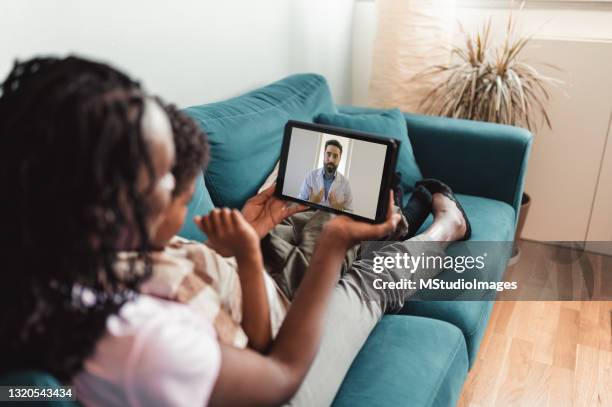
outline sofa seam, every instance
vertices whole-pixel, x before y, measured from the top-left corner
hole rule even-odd
[[[208,191],[211,196],[211,199],[215,208],[219,205],[214,201],[220,201],[220,195],[216,188],[213,184],[208,173],[203,171],[204,175],[204,186]],[[205,182],[207,181],[207,178],[209,182]]]
[[[443,380],[447,375],[448,370],[453,360],[455,360],[459,350],[462,339],[465,343],[464,337],[461,333],[458,338],[456,346],[452,354],[449,358],[446,364],[444,371],[445,374],[440,376],[435,387],[435,391],[432,394],[427,405],[431,407],[433,404],[433,402],[437,396],[441,386]]]
[[[207,118],[206,121],[220,121],[225,119],[246,117],[251,115],[264,113],[278,108],[287,104],[295,99],[300,97],[304,95],[313,88],[315,88],[317,84],[322,83],[319,76],[315,76],[312,80],[307,83],[308,88],[299,93],[294,94],[277,105],[271,106],[268,108],[254,112],[250,112],[238,115],[230,115],[219,117],[215,117]],[[197,106],[187,107],[187,110],[199,107]],[[199,121],[203,123],[204,122],[202,119],[198,118]]]

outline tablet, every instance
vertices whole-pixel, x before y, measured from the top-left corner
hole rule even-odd
[[[386,219],[390,189],[393,181],[400,141],[392,138],[384,138],[366,133],[323,125],[293,121],[288,121],[285,128],[275,194],[280,198],[305,204],[314,208],[347,215],[359,220],[374,223],[381,223]]]

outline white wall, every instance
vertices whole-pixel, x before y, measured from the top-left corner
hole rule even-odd
[[[386,152],[385,145],[357,140],[353,140],[351,152],[349,174],[349,180],[353,197],[353,212],[358,215],[364,216],[373,219],[375,218]]]
[[[374,46],[378,25],[376,5],[374,1],[360,1],[356,3],[354,13],[352,55],[353,65],[352,76],[352,94],[353,98],[352,103],[359,106],[366,106],[368,102],[368,92],[372,69],[373,61]]]
[[[291,57],[290,64],[291,68],[300,71],[318,72],[324,74],[330,83],[335,100],[339,103],[350,103],[352,96],[351,78],[352,54],[351,48],[354,0],[284,0],[291,5],[291,25],[290,29],[291,37]]]
[[[523,58],[547,75],[561,78],[565,83],[558,88],[551,89],[552,97],[549,108],[553,129],[542,127],[536,132],[527,174],[525,189],[532,196],[532,205],[523,233],[524,238],[542,241],[557,240],[575,241],[612,239],[612,184],[597,181],[610,178],[610,168],[602,165],[602,160],[612,161],[611,157],[603,157],[612,109],[612,22],[612,7],[605,5],[596,8],[564,8],[559,4],[553,8],[532,7],[515,14],[518,32],[535,33],[535,39],[525,50]],[[502,37],[509,12],[504,9],[459,8],[457,18],[462,20],[468,29],[475,30],[488,15],[492,16],[497,37]],[[559,70],[552,69],[543,63],[555,65]],[[612,155],[609,149],[606,155]]]
[[[523,56],[531,63],[546,74],[561,77],[566,83],[562,89],[554,89],[550,108],[553,131],[543,128],[537,131],[527,174],[526,189],[534,198],[522,237],[537,240],[612,240],[612,165],[612,152],[609,131],[612,108],[612,24],[612,9],[611,5],[567,6],[557,3],[552,6],[529,7],[513,16],[519,23],[516,31],[535,35],[535,41],[527,47]],[[353,70],[353,103],[366,105],[372,59],[377,20],[375,2],[356,2],[354,28],[353,65],[361,68]],[[456,17],[470,33],[475,31],[489,16],[493,16],[493,35],[498,39],[503,36],[509,10],[498,7],[487,7],[487,2],[471,1],[471,7],[456,7]],[[554,63],[562,72],[547,68],[542,62]]]
[[[549,109],[553,126],[552,130],[544,127],[535,134],[525,188],[532,198],[532,205],[524,232],[524,237],[536,240],[555,240],[582,241],[596,237],[588,232],[594,224],[612,226],[612,200],[608,199],[606,204],[608,211],[593,212],[595,195],[612,197],[612,183],[597,185],[612,111],[612,43],[593,41],[548,40],[535,40],[532,47],[526,50],[525,56],[533,60],[543,60],[562,67],[562,74],[543,67],[545,74],[561,76],[566,82],[562,89],[554,89]],[[604,232],[605,240],[612,239],[612,228]]]
[[[127,71],[142,81],[148,89],[181,106],[185,106],[220,100],[299,72],[316,72],[325,75],[338,102],[349,102],[351,97],[350,52],[353,0],[291,0],[179,0],[175,1],[147,0],[122,1],[118,0],[91,1],[69,0],[1,0],[0,5],[0,77],[5,78],[15,58],[27,58],[36,54],[57,54],[76,53],[109,62]]]
[[[337,169],[342,175],[349,176],[346,166],[347,166],[347,160],[350,159],[350,153],[352,144],[350,138],[335,135],[322,133],[322,135],[319,147],[318,156],[315,167],[318,168],[323,167],[325,158],[325,143],[329,140],[335,140],[339,142],[342,147],[342,152],[340,161],[338,165]]]
[[[293,130],[287,160],[287,165],[283,187],[283,194],[288,196],[297,197],[301,186],[307,174],[315,168],[317,155],[322,137],[322,133],[314,132],[310,130],[295,128]]]

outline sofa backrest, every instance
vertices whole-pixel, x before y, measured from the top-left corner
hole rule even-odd
[[[240,208],[248,198],[254,195],[274,167],[279,158],[284,126],[289,119],[311,122],[319,113],[336,113],[336,109],[327,83],[324,77],[314,74],[296,74],[237,97],[220,102],[190,107],[184,110],[189,115],[206,131],[211,149],[211,159],[203,176],[198,181],[197,190],[190,205],[186,224],[179,234],[187,238],[201,240],[205,238],[190,219],[195,215],[208,213],[215,206],[225,206],[233,208]]]

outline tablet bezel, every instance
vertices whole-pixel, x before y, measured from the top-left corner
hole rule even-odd
[[[381,223],[385,221],[387,215],[386,211],[388,207],[389,199],[389,191],[392,186],[399,148],[401,141],[393,138],[386,138],[372,134],[354,130],[318,124],[289,120],[285,126],[281,152],[279,165],[279,169],[275,192],[275,196],[281,199],[304,204],[310,207],[338,214],[342,214],[358,220],[370,223]],[[374,219],[339,210],[323,205],[317,204],[294,197],[288,196],[283,194],[284,181],[292,131],[293,127],[328,134],[340,136],[373,143],[382,144],[386,146],[385,162],[383,168],[377,206],[376,215]]]

